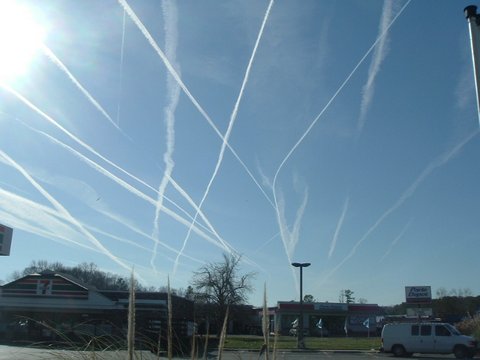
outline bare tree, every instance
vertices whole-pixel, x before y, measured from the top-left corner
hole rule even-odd
[[[196,299],[213,306],[214,310],[213,315],[214,321],[217,325],[219,330],[223,321],[223,317],[226,313],[228,307],[245,303],[247,299],[247,294],[252,291],[251,281],[255,275],[254,273],[239,274],[239,266],[241,257],[236,255],[229,255],[223,254],[223,261],[209,263],[201,267],[198,271],[194,272],[192,284],[196,291]]]
[[[441,287],[436,290],[436,295],[438,299],[444,298],[444,297],[448,296],[448,292],[446,288],[445,287]]]
[[[345,303],[349,304],[351,303],[355,303],[355,297],[353,297],[354,292],[350,289],[340,290],[339,301],[341,303]]]
[[[303,299],[304,302],[308,303],[312,303],[316,301],[317,300],[313,297],[314,296],[310,294],[306,294]]]

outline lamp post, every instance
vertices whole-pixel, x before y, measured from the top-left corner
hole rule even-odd
[[[292,266],[300,268],[300,313],[297,330],[297,348],[300,349],[304,349],[305,347],[304,341],[303,338],[303,268],[312,265],[309,263],[300,263],[296,262],[291,264]]]

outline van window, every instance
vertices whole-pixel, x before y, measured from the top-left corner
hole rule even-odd
[[[456,336],[458,336],[462,334],[453,326],[449,324],[445,324],[444,326],[448,329],[449,329],[450,333]]]
[[[431,325],[422,325],[421,328],[421,336],[431,336]]]
[[[412,325],[411,330],[411,335],[414,336],[418,336],[419,334],[419,326],[417,325]]]
[[[449,330],[443,325],[436,325],[435,328],[435,335],[438,336],[451,336],[451,334]]]

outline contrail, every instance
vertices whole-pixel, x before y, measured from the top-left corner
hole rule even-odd
[[[155,242],[158,241],[158,244],[175,254],[178,254],[178,250],[172,247],[165,243],[153,238],[152,236],[142,231],[137,227],[132,225],[127,221],[119,216],[111,212],[106,211],[101,209],[94,209],[98,212],[105,216],[126,227],[130,230],[146,238]],[[203,264],[205,262],[203,261],[188,255],[184,254],[183,256],[193,261]],[[148,248],[148,251],[151,252],[151,249]]]
[[[164,194],[175,165],[173,157],[175,142],[175,112],[179,101],[180,93],[180,88],[171,75],[167,75],[167,95],[169,102],[164,110],[167,139],[166,140],[166,150],[163,157],[165,164],[165,170],[158,189],[157,203],[153,225],[152,238],[158,238],[159,234],[159,221],[160,211],[163,205]],[[178,25],[178,19],[177,8],[174,1],[162,0],[162,11],[165,21],[164,29],[165,33],[165,39],[166,55],[174,65],[176,61],[176,53],[178,37],[177,29]],[[157,253],[157,242],[155,242],[150,263],[153,269],[155,269],[155,260]],[[177,254],[177,260],[182,254],[182,250]],[[180,67],[176,64],[177,69]],[[196,219],[196,214],[194,220]]]
[[[381,65],[387,54],[388,50],[388,44],[389,40],[388,36],[388,27],[393,15],[393,11],[394,4],[392,0],[385,0],[382,11],[380,24],[379,25],[379,34],[385,33],[387,35],[383,36],[375,48],[372,60],[369,68],[367,81],[362,90],[363,94],[360,109],[360,114],[357,126],[357,137],[360,136],[366,121],[366,114],[372,100],[374,94],[375,80],[380,70]]]
[[[365,240],[388,216],[399,208],[406,200],[412,196],[424,180],[436,169],[444,165],[463,149],[462,148],[478,134],[480,130],[476,130],[449,151],[441,155],[431,162],[405,191],[395,203],[382,215],[379,218],[353,247],[349,253],[338,265],[334,267],[332,271],[328,273],[324,279],[325,282],[329,278],[347,261],[355,254],[358,248]]]
[[[91,231],[110,238],[116,241],[127,244],[133,247],[135,247],[149,253],[151,252],[151,249],[138,243],[134,241],[130,240],[124,238],[113,234],[92,226],[84,224],[85,227]]]
[[[63,220],[67,222],[69,220],[57,211],[51,208],[33,201],[27,198],[0,188],[0,217],[4,221],[19,229],[62,243],[58,240],[63,240],[67,243],[75,245],[92,251],[101,252],[97,249],[74,240],[73,231]],[[37,222],[38,226],[32,225]],[[0,158],[0,161],[4,162],[4,160]],[[50,231],[46,229],[54,229]]]
[[[40,236],[58,243],[65,246],[70,246],[74,245],[93,252],[104,254],[99,248],[90,246],[73,239],[78,235],[85,239],[85,236],[72,229],[70,218],[56,210],[1,188],[0,189],[0,218],[15,228]],[[112,234],[107,233],[85,224],[81,224],[86,228],[125,243],[150,251],[150,249],[144,248],[140,245],[128,240],[119,238]],[[0,162],[11,165],[6,159],[0,157]],[[37,227],[33,223],[39,224]]]
[[[67,216],[52,208],[23,197],[0,188],[0,217],[6,223],[10,224],[15,228],[40,236],[66,246],[70,246],[74,245],[93,252],[104,254],[104,252],[99,249],[75,240],[78,237],[85,239],[85,236],[72,228],[71,219]],[[143,249],[147,251],[151,250],[133,242],[125,239],[120,238],[85,224],[81,224],[86,228],[117,240]],[[0,156],[0,161],[10,166],[12,165]],[[191,259],[203,264],[200,260],[192,258]],[[166,257],[171,261],[173,262],[173,259]],[[140,266],[136,263],[135,266]],[[35,223],[39,225],[32,225]]]
[[[9,224],[16,229],[17,229],[36,235],[40,236],[60,244],[64,246],[70,246],[74,245],[87,250],[90,251],[103,254],[99,249],[92,247],[82,243],[76,241],[66,236],[53,231],[48,231],[36,226],[32,226],[28,221],[22,221],[17,218],[16,214],[8,213],[4,211],[0,211],[0,215],[3,221]]]
[[[308,189],[305,189],[304,197],[302,203],[298,209],[296,215],[293,227],[291,232],[288,227],[285,215],[285,203],[282,192],[279,193],[279,198],[277,216],[277,221],[280,229],[280,233],[282,241],[287,257],[289,263],[292,263],[292,257],[299,239],[299,235],[301,220],[303,216],[308,200]],[[295,283],[298,285],[295,270],[294,268],[291,268]]]
[[[256,254],[266,246],[272,242],[274,240],[281,235],[279,230],[275,235],[272,236],[255,250],[254,249],[253,253]]]
[[[94,107],[104,115],[115,128],[123,133],[122,131],[116,123],[97,101],[83,86],[74,76],[58,57],[54,54],[52,50],[48,48],[45,44],[42,44],[41,48],[45,55],[63,72],[64,72],[73,83],[85,96],[94,106]]]
[[[29,199],[10,192],[0,188],[0,206],[3,210],[0,214],[0,218],[12,224],[16,227],[25,231],[42,236],[46,238],[57,238],[92,251],[102,253],[98,249],[73,240],[71,235],[62,230],[66,225],[57,219],[68,221],[65,217],[57,211]],[[118,241],[134,246],[149,252],[151,249],[141,246],[133,241],[121,238],[86,224],[82,224],[86,228],[96,233],[107,236]],[[45,226],[47,223],[49,228],[54,229],[54,231],[48,231],[31,225],[33,221]],[[28,219],[28,221],[21,221],[22,217]],[[4,162],[2,158],[0,161]]]
[[[212,120],[188,89],[177,72],[144,25],[129,5],[126,0],[118,0],[119,4],[121,5],[128,15],[144,36],[150,45],[155,51],[163,62],[168,71],[179,85],[182,90],[205,119],[222,141],[225,141],[224,137]],[[270,199],[249,169],[229,143],[227,141],[226,145],[235,157],[270,204],[274,207],[274,205]]]
[[[287,154],[281,162],[274,176],[272,185],[275,209],[277,213],[277,219],[279,216],[278,203],[276,193],[276,184],[278,176],[284,165],[289,159],[294,152],[303,141],[305,137],[309,134],[311,130],[318,121],[350,80],[357,70],[363,63],[376,46],[387,33],[390,28],[407,7],[412,0],[408,0],[395,17],[391,21],[385,29],[376,39],[369,49],[366,52],[343,82],[324,107],[307,128],[303,134]],[[296,279],[294,271],[294,278]]]
[[[4,151],[0,150],[0,154],[6,161],[26,178],[52,205],[73,224],[79,229],[81,233],[87,237],[92,243],[108,257],[113,261],[125,269],[129,269],[129,266],[122,261],[101,244],[102,243],[97,239],[76,220],[68,211],[65,207],[64,207],[52,196],[38,183],[29,175],[23,167],[7,155]]]
[[[120,77],[119,75],[118,93],[117,114],[116,119],[118,128],[120,125],[120,119],[121,107],[123,91],[123,78],[124,56],[124,52],[126,32],[126,13],[127,12],[123,11],[122,30],[121,46],[120,53],[120,60],[119,69]]]
[[[328,258],[332,258],[331,257],[336,247],[336,245],[341,228],[346,214],[349,206],[349,197],[347,197],[345,201],[341,215],[337,224],[337,226],[330,247],[330,249],[328,254]]]
[[[311,123],[303,134],[287,154],[282,161],[275,174],[273,182],[273,188],[275,194],[275,187],[278,175],[285,164],[307,135],[329,107],[338,95],[343,89],[350,80],[351,78],[380,41],[385,37],[388,31],[398,18],[403,12],[412,0],[408,0],[405,4],[399,11],[397,14],[386,27],[383,32],[379,34],[375,41],[359,61],[337,90],[330,99],[324,107],[316,117]]]
[[[410,226],[412,221],[413,220],[409,220],[409,221],[404,227],[401,232],[391,243],[389,247],[379,261],[379,263],[382,263],[385,258],[390,254],[393,248],[396,244],[404,235]]]
[[[305,190],[302,203],[298,209],[295,218],[294,224],[291,231],[289,230],[287,225],[287,221],[285,217],[285,201],[282,194],[280,197],[279,208],[279,216],[277,219],[280,230],[280,235],[282,239],[285,250],[287,253],[289,261],[290,261],[295,251],[295,248],[299,240],[300,228],[301,221],[307,205],[308,199],[308,190]]]
[[[221,239],[225,242],[217,232],[206,216],[203,215],[203,213],[194,202],[185,190],[179,186],[177,182],[172,178],[169,178],[169,182],[192,206],[196,211],[198,211],[200,216],[207,226],[209,231],[216,237],[220,240]],[[203,225],[196,222],[196,224],[205,228]],[[193,217],[189,215],[189,217],[193,222]]]
[[[157,193],[157,190],[142,180],[120,167],[99,153],[94,149],[64,128],[56,121],[33,104],[27,99],[9,86],[0,83],[0,87],[1,87],[15,96],[26,105],[64,133],[74,141],[107,163],[131,178]],[[200,215],[205,222],[211,226],[206,217],[199,209],[199,215]],[[190,217],[184,210],[166,197],[165,198]],[[96,163],[92,162],[99,168],[93,167],[98,170],[100,168],[106,171],[106,170]],[[193,205],[196,210],[199,207],[195,206],[189,197],[187,200]],[[79,153],[72,149],[78,156],[84,156]],[[50,136],[44,133],[43,133],[45,136]],[[104,174],[106,172],[99,171]],[[216,234],[216,231],[211,232]],[[177,183],[177,188],[179,187]]]
[[[133,194],[154,206],[156,206],[156,201],[142,192],[116,176],[107,170],[74,149],[49,135],[41,131],[35,130],[39,133],[45,136],[55,143],[56,143],[66,149],[93,168],[125,189]],[[180,216],[168,208],[164,206],[163,211],[178,222],[188,227],[190,226],[190,222]],[[193,231],[200,236],[214,245],[219,246],[219,243],[199,229],[194,226]]]
[[[215,168],[210,179],[199,205],[201,209],[208,195],[211,187],[221,165],[226,147],[237,116],[238,110],[250,73],[257,50],[267,21],[274,2],[274,0],[270,0],[257,37],[243,80],[240,91],[233,109],[225,136],[222,139],[222,144]],[[183,252],[187,244],[191,231],[189,230],[184,240],[180,253]],[[198,214],[195,214],[194,221],[195,223]],[[176,267],[176,263],[173,272],[175,274],[177,265]],[[231,250],[227,249],[225,250],[229,251]],[[176,258],[178,259],[180,255]]]
[[[72,240],[71,239],[75,237],[66,232],[64,223],[57,220],[48,220],[53,218],[68,221],[66,217],[53,209],[32,201],[27,198],[0,188],[0,208],[12,212],[14,208],[16,212],[11,215],[18,221],[22,217],[43,225],[49,224],[49,227],[55,229],[54,233],[63,234],[62,239],[66,239],[76,245],[84,247],[90,250],[95,249]],[[104,207],[95,207],[94,205],[93,209],[101,214],[126,227],[136,233],[153,241],[153,238],[130,224],[128,220],[120,217],[113,213],[105,210]],[[143,246],[133,241],[119,237],[113,234],[104,231],[84,223],[81,223],[84,227],[96,233],[98,233],[119,241],[139,248],[146,251],[151,252],[151,249]],[[179,251],[165,244],[161,242],[161,245],[176,255]],[[204,263],[203,261],[184,254],[185,257],[199,263]],[[0,157],[0,162],[5,164],[11,166],[9,162]],[[39,213],[44,214],[40,220]],[[48,182],[55,186],[55,182]],[[53,233],[48,232],[47,237]],[[48,218],[44,217],[48,213]],[[26,227],[22,225],[22,230]]]

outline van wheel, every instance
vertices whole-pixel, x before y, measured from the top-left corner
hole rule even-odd
[[[395,357],[402,357],[406,355],[406,353],[405,348],[401,345],[394,345],[392,349],[392,352]]]
[[[468,352],[466,348],[463,346],[456,346],[453,351],[454,355],[457,359],[462,359],[467,357],[468,356]]]

